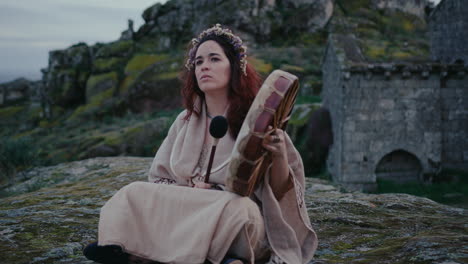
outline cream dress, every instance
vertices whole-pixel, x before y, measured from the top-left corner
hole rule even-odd
[[[102,207],[99,224],[99,245],[121,245],[125,251],[138,256],[165,263],[197,264],[204,263],[206,259],[215,264],[220,263],[226,255],[247,260],[251,263],[265,263],[271,254],[285,263],[307,263],[313,256],[317,243],[315,232],[311,228],[303,200],[303,173],[296,180],[296,174],[301,174],[302,162],[293,146],[288,160],[292,161],[290,173],[294,179],[295,187],[287,193],[281,201],[276,201],[269,185],[260,186],[252,197],[243,197],[227,191],[191,188],[195,182],[204,180],[210,148],[203,145],[207,118],[203,109],[200,116],[192,115],[189,120],[185,120],[185,111],[181,113],[171,127],[166,138],[157,153],[150,169],[149,182],[134,182],[121,189]],[[228,168],[234,140],[228,133],[218,144],[210,178],[210,182],[222,190],[228,174]],[[267,172],[265,183],[269,176]]]

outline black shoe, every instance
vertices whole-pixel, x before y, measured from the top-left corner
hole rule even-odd
[[[98,242],[94,242],[89,244],[84,248],[83,253],[87,259],[97,262],[105,264],[126,264],[128,261],[128,254],[122,251],[121,247],[116,245],[98,246]]]
[[[241,260],[236,258],[226,258],[220,263],[225,264],[243,264],[245,263]]]

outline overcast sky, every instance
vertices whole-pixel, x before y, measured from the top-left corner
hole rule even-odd
[[[0,83],[23,77],[33,80],[41,79],[40,69],[48,66],[48,51],[56,49],[64,49],[79,42],[85,42],[90,45],[100,42],[110,42],[118,39],[122,31],[128,28],[127,19],[134,19],[134,27],[136,31],[143,22],[141,15],[146,8],[157,2],[166,2],[167,0],[41,0],[0,0]]]
[[[0,83],[10,81],[19,77],[25,77],[31,80],[37,80],[41,78],[40,69],[48,66],[48,51],[56,49],[64,49],[79,42],[86,42],[89,46],[98,42],[110,42],[118,39],[122,31],[127,29],[127,19],[134,19],[134,29],[137,30],[143,22],[141,15],[146,8],[157,2],[168,2],[166,0],[42,0],[0,0]],[[441,0],[431,0],[437,2]]]

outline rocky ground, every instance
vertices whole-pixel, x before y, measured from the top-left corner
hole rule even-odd
[[[465,209],[446,206],[424,198],[401,194],[386,194],[374,195],[359,193],[344,193],[328,182],[321,180],[308,178],[306,198],[312,223],[318,234],[320,241],[315,260],[310,263],[464,263],[468,263],[468,215]],[[151,158],[114,157],[110,158],[97,158],[62,164],[51,167],[35,168],[23,174],[21,182],[3,192],[11,196],[0,199],[0,263],[92,263],[84,258],[81,253],[83,246],[97,237],[97,227],[100,208],[115,191],[128,183],[139,180],[144,181],[151,162]]]

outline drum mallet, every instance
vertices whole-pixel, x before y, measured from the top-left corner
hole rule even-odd
[[[228,129],[228,123],[225,117],[223,116],[216,116],[211,120],[209,131],[212,137],[214,138],[212,147],[209,161],[205,178],[205,183],[209,183],[209,179],[212,165],[214,158],[215,151],[220,138],[224,137]]]

